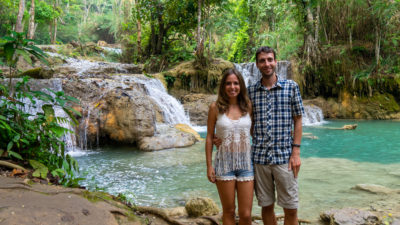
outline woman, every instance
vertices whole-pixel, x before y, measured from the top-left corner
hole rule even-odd
[[[245,83],[240,73],[235,69],[228,69],[223,72],[223,76],[219,88],[217,101],[211,104],[208,115],[206,145],[206,152],[207,174],[209,181],[216,184],[219,194],[223,210],[223,225],[235,224],[235,196],[237,191],[238,201],[239,225],[251,224],[251,214],[253,198],[254,178],[253,167],[251,157],[250,133],[251,123],[251,104],[247,94]],[[215,136],[222,141],[215,156],[214,168],[212,164],[212,156],[213,140]]]

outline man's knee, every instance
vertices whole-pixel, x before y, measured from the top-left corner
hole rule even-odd
[[[272,205],[264,206],[262,207],[262,211],[266,213],[271,212],[271,213],[274,212],[274,204],[270,204]]]
[[[284,212],[285,216],[293,217],[297,217],[297,209],[288,209],[284,208]]]

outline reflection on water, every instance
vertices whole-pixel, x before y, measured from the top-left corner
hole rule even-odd
[[[352,131],[325,129],[318,127],[305,127],[303,132],[310,132],[319,139],[302,138],[302,165],[299,178],[300,192],[300,203],[299,214],[301,218],[316,218],[322,210],[347,206],[360,207],[367,207],[378,202],[399,202],[399,197],[375,195],[351,189],[358,184],[378,184],[394,189],[400,189],[400,123],[385,121],[358,121],[358,128]],[[219,203],[216,187],[207,181],[204,150],[204,141],[191,147],[153,152],[142,152],[135,149],[123,148],[104,148],[93,154],[76,156],[81,168],[87,178],[82,184],[90,189],[101,189],[114,194],[123,193],[135,203],[141,205],[148,205],[160,207],[173,207],[183,205],[186,200],[193,196],[201,196],[210,197]],[[335,121],[325,125],[325,127],[340,127],[345,124],[356,123],[353,121]],[[259,208],[255,200],[254,205],[254,213],[259,215]]]

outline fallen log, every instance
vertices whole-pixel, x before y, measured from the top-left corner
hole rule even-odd
[[[12,169],[18,169],[26,172],[28,171],[30,171],[21,166],[11,163],[6,161],[0,160],[0,166],[4,166]]]

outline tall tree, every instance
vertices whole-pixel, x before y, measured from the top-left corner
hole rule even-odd
[[[198,6],[197,13],[197,23],[196,42],[196,53],[195,51],[196,58],[196,62],[200,64],[200,65],[204,67],[207,64],[206,59],[204,55],[204,38],[203,31],[204,33],[204,28],[202,24],[202,12],[203,0],[198,0],[197,3],[197,8]]]
[[[136,17],[137,31],[137,46],[138,58],[141,58],[142,54],[142,19],[142,15],[140,9],[140,0],[135,0],[135,10],[136,14],[135,19]]]
[[[20,0],[19,5],[18,15],[17,18],[15,30],[17,32],[23,32],[23,26],[22,22],[25,9],[25,0]]]
[[[53,0],[53,16],[52,23],[50,25],[50,31],[51,39],[50,37],[51,43],[51,44],[55,44],[56,43],[57,33],[57,26],[59,14],[59,10],[58,6],[59,6],[58,0]]]
[[[37,24],[35,22],[35,0],[31,0],[31,4],[29,12],[30,18],[29,18],[28,35],[27,34],[28,39],[33,39]]]

